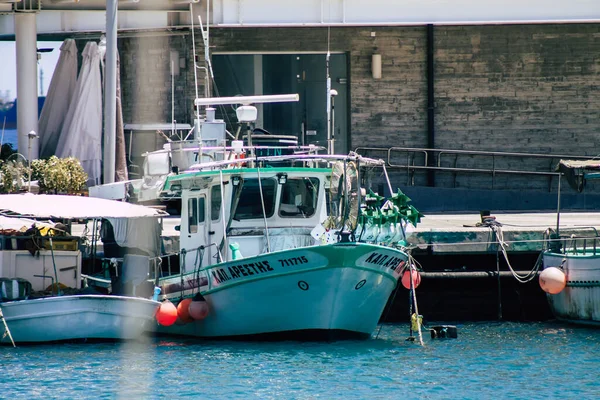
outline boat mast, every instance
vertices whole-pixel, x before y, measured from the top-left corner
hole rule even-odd
[[[210,0],[207,0],[206,31],[205,30],[202,21],[201,15],[198,15],[198,18],[204,46],[205,76],[205,98],[210,98],[211,90],[211,84],[214,77],[210,58],[209,41],[210,9]],[[199,120],[199,104],[196,102],[198,117],[197,139],[199,143],[199,154],[202,154],[202,138]],[[211,104],[207,103],[205,109],[209,108]],[[196,100],[199,98],[196,94]],[[200,161],[202,158],[200,155]]]
[[[192,37],[193,56],[194,68],[194,72],[195,94],[195,98],[198,98],[198,81],[197,70],[198,68],[196,60],[196,54],[195,37],[194,26],[193,1],[190,4],[190,14]],[[196,137],[199,137],[200,133],[199,131],[200,127],[200,107],[195,105],[196,109]]]
[[[330,65],[330,26],[328,26],[327,35],[327,44],[326,67],[326,104],[327,126],[327,144],[328,154],[333,154],[333,142],[331,128],[331,88]]]
[[[209,14],[209,1],[207,4],[207,18],[206,29],[205,31],[201,16],[199,14],[198,18],[202,35],[204,47],[204,56],[206,76],[205,77],[206,81],[205,88],[205,96],[206,98],[210,97],[211,91],[211,82],[214,77],[211,60],[210,60],[209,37],[209,20],[208,22]]]

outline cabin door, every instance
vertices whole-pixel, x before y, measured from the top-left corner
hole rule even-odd
[[[205,250],[208,255],[210,264],[214,264],[221,261],[221,255],[225,256],[227,249],[227,243],[223,243],[224,222],[227,223],[228,213],[223,214],[222,198],[226,198],[221,196],[221,185],[218,183],[210,188],[209,195],[210,215],[207,215],[207,222],[208,228],[207,235],[210,246]]]
[[[182,205],[182,219],[185,218],[182,222],[180,234],[180,243],[182,255],[182,263],[181,267],[184,272],[192,272],[196,268],[200,266],[206,266],[210,259],[206,247],[209,243],[208,234],[207,207],[207,197],[205,191],[190,194]]]

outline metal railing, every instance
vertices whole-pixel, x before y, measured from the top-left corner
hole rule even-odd
[[[592,226],[588,227],[570,227],[561,231],[561,232],[557,239],[554,238],[550,235],[545,235],[544,239],[558,240],[558,248],[554,245],[554,249],[564,254],[579,255],[598,255],[600,248],[600,237],[596,228]],[[552,248],[553,246],[551,242],[548,243],[549,247]]]
[[[387,148],[371,147],[357,147],[354,151],[362,155],[381,158],[386,162],[386,166],[393,169],[405,169],[407,174],[407,185],[414,185],[414,179],[416,171],[438,171],[454,173],[454,186],[456,186],[456,178],[459,173],[488,174],[492,176],[492,189],[497,174],[528,175],[546,177],[550,178],[549,187],[553,177],[559,176],[559,172],[554,172],[554,167],[559,159],[590,159],[590,156],[581,156],[557,154],[526,153],[464,150],[419,148],[407,147],[391,147]],[[548,161],[546,169],[528,169],[510,168],[508,159],[518,159],[520,164],[526,160]],[[459,167],[459,162],[475,157],[482,157],[489,160],[487,163],[490,167]],[[405,155],[405,162],[399,163],[401,155]],[[498,165],[509,165],[506,168]],[[434,162],[429,162],[432,157]]]

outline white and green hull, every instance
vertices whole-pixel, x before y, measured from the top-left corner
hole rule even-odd
[[[566,286],[559,294],[547,294],[549,305],[555,317],[559,320],[574,323],[589,325],[600,325],[600,255],[589,254],[566,254],[547,252],[543,254],[543,262],[544,268],[553,267],[562,267],[567,279]]]
[[[160,281],[164,293],[176,304],[182,297],[190,297],[199,291],[204,297],[209,307],[209,314],[205,319],[188,323],[156,328],[159,333],[211,338],[224,337],[270,336],[293,337],[301,339],[349,337],[369,337],[374,332],[389,297],[396,286],[400,273],[408,258],[406,253],[393,248],[361,243],[340,243],[280,251],[214,265],[183,276],[174,276]]]

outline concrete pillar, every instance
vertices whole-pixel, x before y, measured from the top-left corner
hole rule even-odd
[[[117,0],[106,0],[106,54],[105,71],[104,128],[103,174],[104,183],[112,183],[115,181],[116,125],[116,109],[117,57],[117,19],[118,5]]]
[[[36,13],[14,13],[15,23],[16,57],[17,75],[17,115],[18,151],[29,160],[37,159],[39,155],[39,140],[37,136],[30,139],[29,134],[32,131],[38,134],[38,106],[37,83],[37,46]]]

